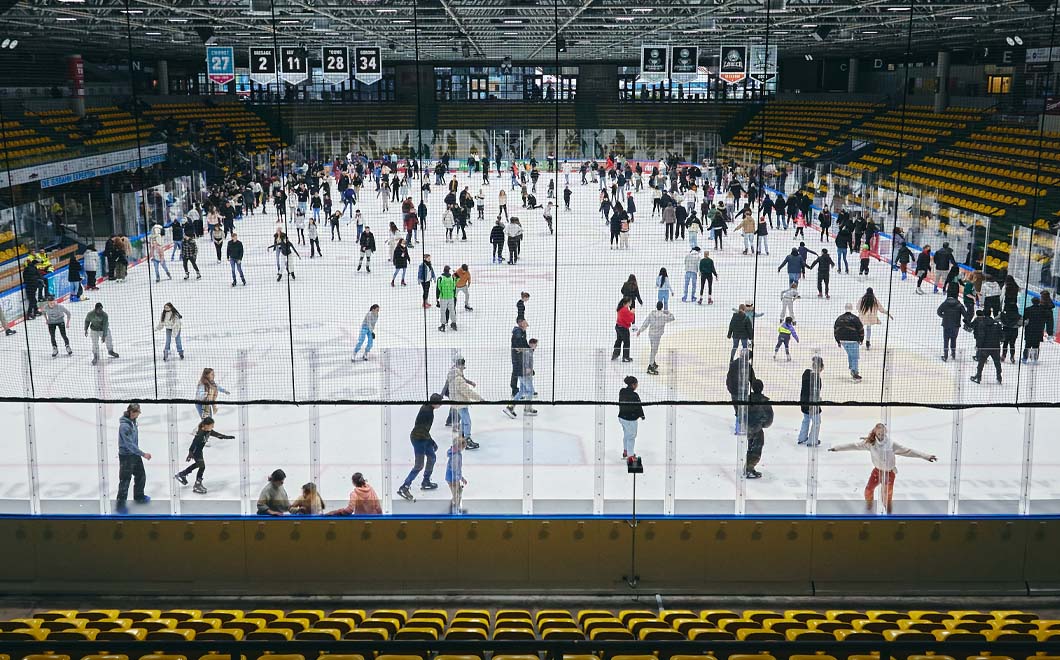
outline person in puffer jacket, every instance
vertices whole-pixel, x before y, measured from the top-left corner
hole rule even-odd
[[[956,343],[965,311],[964,306],[954,297],[949,297],[937,308],[937,315],[942,319],[943,337],[943,344],[944,348],[942,359],[945,363],[951,357],[955,359]]]
[[[483,401],[482,397],[475,388],[477,384],[465,377],[466,360],[461,357],[456,360],[447,375],[447,383],[448,395],[453,402],[452,409],[455,417],[459,419],[461,435],[466,439],[468,449],[473,450],[479,448],[479,444],[472,441],[471,436],[472,425],[469,407],[465,403],[470,402]]]

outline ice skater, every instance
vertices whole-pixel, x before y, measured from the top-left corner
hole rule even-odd
[[[798,291],[798,281],[790,282],[788,288],[781,292],[780,297],[782,308],[780,316],[781,323],[786,318],[794,318],[794,311],[793,309],[794,301],[800,298]]]
[[[873,326],[881,324],[879,317],[879,313],[884,314],[888,319],[893,320],[893,318],[875,295],[872,288],[868,287],[858,303],[858,316],[864,329],[865,343],[866,350],[871,348],[871,338]]]
[[[882,496],[887,514],[892,513],[893,490],[897,473],[896,464],[896,456],[905,456],[933,462],[937,460],[937,456],[908,448],[892,440],[885,425],[881,423],[875,425],[868,435],[857,442],[829,447],[829,452],[850,451],[869,451],[873,468],[864,491],[864,497],[867,511],[872,511],[874,507],[875,490],[882,484]]]
[[[45,318],[52,348],[52,357],[58,357],[58,348],[55,334],[59,332],[64,342],[67,355],[73,354],[67,332],[72,316],[66,307],[55,300],[54,296],[48,295],[43,314]]]
[[[199,419],[216,416],[217,412],[217,407],[216,403],[219,393],[230,394],[227,390],[216,383],[214,369],[208,367],[204,368],[196,387],[195,396],[195,406]]]
[[[528,401],[524,406],[524,416],[535,416],[539,413],[533,406],[532,401],[535,394],[533,380],[535,374],[534,363],[534,353],[538,345],[538,340],[532,337],[525,348],[520,348],[518,353],[521,363],[519,368],[518,389],[514,395],[515,401]],[[509,418],[516,419],[516,414],[513,403],[505,407],[503,411]],[[516,349],[513,348],[513,363],[515,359]]]
[[[185,356],[182,341],[182,316],[171,302],[167,302],[164,306],[159,322],[155,329],[157,331],[165,329],[165,341],[163,355],[163,361],[168,361],[171,345],[174,341],[180,359],[183,360]]]
[[[364,230],[361,234],[358,242],[360,246],[360,256],[357,267],[357,271],[361,271],[362,263],[366,263],[366,272],[371,274],[370,261],[376,249],[376,244],[374,236],[370,228],[366,226]]]
[[[379,304],[373,304],[364,318],[355,347],[351,361],[356,361],[358,352],[360,351],[362,344],[366,344],[362,359],[367,362],[369,353],[373,345],[376,335],[374,330],[379,318],[380,308]]]
[[[751,383],[751,392],[748,399],[747,426],[747,447],[745,459],[744,478],[749,479],[760,479],[763,475],[755,469],[761,459],[765,441],[764,430],[772,425],[774,418],[774,412],[768,398],[763,394],[764,382],[755,378]]]
[[[409,438],[413,447],[415,461],[414,466],[398,489],[396,494],[409,501],[416,501],[409,489],[412,483],[422,471],[421,490],[433,490],[438,488],[437,484],[430,481],[436,459],[437,443],[431,438],[431,430],[434,420],[434,411],[441,407],[443,398],[439,393],[432,393],[428,402],[422,405],[418,412]]]
[[[103,309],[102,302],[97,302],[92,310],[86,316],[84,322],[84,335],[91,338],[93,356],[92,365],[97,365],[99,360],[99,343],[104,341],[108,354],[112,358],[118,358],[119,354],[114,349],[112,334],[110,330],[108,314]]]
[[[115,513],[122,514],[129,513],[126,504],[130,482],[133,481],[133,499],[138,504],[147,504],[152,499],[145,494],[146,475],[143,460],[151,460],[152,455],[139,449],[137,419],[141,413],[141,406],[137,403],[130,403],[119,421],[118,438],[119,480],[116,498]]]
[[[787,316],[783,320],[781,324],[778,328],[778,336],[776,345],[774,350],[773,359],[776,360],[780,347],[784,348],[787,361],[791,362],[791,358],[789,345],[792,338],[798,343],[799,339],[795,329],[795,321],[791,316]]]
[[[663,302],[659,301],[656,305],[656,309],[651,312],[642,326],[635,334],[639,337],[643,332],[648,331],[650,346],[649,363],[646,372],[651,375],[659,375],[658,366],[656,359],[666,324],[676,319],[665,307]]]
[[[462,508],[462,501],[463,491],[468,482],[463,474],[463,451],[467,446],[466,438],[459,434],[454,427],[454,435],[452,444],[447,451],[447,461],[445,478],[451,492],[450,515],[466,514],[466,510]]]
[[[624,378],[625,387],[619,391],[619,404],[618,417],[623,433],[623,449],[622,458],[631,463],[636,460],[635,444],[638,431],[639,420],[646,419],[640,397],[636,391],[639,385],[637,377],[630,375]]]
[[[188,483],[187,476],[192,472],[197,470],[196,479],[192,491],[198,494],[206,494],[207,490],[202,481],[206,466],[204,459],[204,449],[210,437],[221,439],[234,439],[233,435],[225,435],[214,430],[215,423],[213,417],[204,417],[198,424],[188,451],[186,462],[192,462],[192,464],[174,475],[175,479],[183,485]]]
[[[279,230],[274,237],[274,243],[267,249],[275,251],[276,258],[277,276],[276,281],[279,282],[282,278],[285,271],[288,275],[289,279],[296,279],[295,274],[290,265],[290,255],[293,254],[301,259],[300,255],[285,233]]]

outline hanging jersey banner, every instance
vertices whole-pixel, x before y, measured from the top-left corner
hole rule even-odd
[[[382,79],[382,59],[381,48],[377,47],[357,47],[355,50],[355,71],[354,78],[364,84],[373,84]]]
[[[211,46],[206,48],[207,72],[209,81],[216,84],[222,85],[227,84],[235,80],[235,68],[234,51],[232,47],[215,47]]]
[[[698,46],[674,46],[671,48],[670,79],[675,81],[684,82],[695,80],[698,75]]]
[[[668,77],[669,73],[668,63],[669,59],[669,48],[665,46],[642,45],[641,52],[640,79],[651,82],[664,80]]]
[[[275,49],[272,47],[251,47],[249,50],[250,71],[249,76],[253,82],[263,85],[267,85],[276,82],[276,64]]]
[[[778,53],[776,45],[772,45],[767,48],[765,45],[751,45],[749,48],[749,73],[750,77],[762,83],[765,83],[776,78],[778,69],[777,67]]]
[[[289,84],[296,85],[308,79],[308,60],[304,49],[297,47],[280,47],[280,70],[281,78]]]
[[[747,76],[747,46],[722,46],[720,51],[719,74],[719,78],[730,83],[736,83],[744,80]]]
[[[350,74],[350,67],[347,47],[322,47],[321,53],[322,69],[322,73],[324,81],[333,83],[338,82],[343,82],[349,80]]]

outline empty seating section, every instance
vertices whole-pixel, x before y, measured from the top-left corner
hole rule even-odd
[[[358,640],[363,641],[407,640],[640,641],[823,641],[979,641],[986,656],[993,641],[1060,641],[1060,620],[1039,619],[1036,614],[1021,611],[847,610],[673,610],[541,609],[535,612],[523,609],[375,609],[304,609],[267,609],[170,609],[106,609],[41,611],[27,617],[0,621],[0,647],[4,641],[88,640],[103,641],[220,641]]]
[[[486,127],[508,127],[524,129],[575,128],[575,110],[573,104],[539,103],[513,103],[493,104],[448,102],[438,106],[437,125],[438,130],[474,130]]]
[[[185,103],[156,103],[144,111],[145,118],[155,123],[166,127],[175,133],[169,136],[171,144],[178,147],[189,147],[193,140],[200,146],[207,143],[222,148],[230,145],[227,136],[239,147],[253,153],[279,147],[281,143],[264,120],[239,102],[223,102],[209,105],[193,101]],[[202,130],[192,131],[189,126],[197,124]]]
[[[825,153],[841,145],[849,136],[853,126],[881,107],[867,103],[838,103],[787,101],[782,101],[769,104],[745,124],[727,144],[726,154],[736,156],[748,151],[762,151],[769,157],[796,162],[816,159]]]
[[[908,105],[893,108],[879,114],[850,130],[853,137],[872,143],[872,148],[847,165],[853,169],[873,172],[895,170],[900,154],[905,164],[918,159],[948,140],[965,132],[970,126],[978,124],[988,114],[986,110],[955,107],[936,114],[932,107]]]
[[[71,111],[53,111],[47,116],[39,117],[41,123],[52,129],[60,140],[64,140],[73,148],[88,147],[94,152],[115,150],[137,144],[137,140],[146,141],[154,130],[154,125],[144,117],[137,117],[129,110],[120,108],[116,105],[86,108],[84,118],[80,118]]]
[[[669,105],[617,103],[600,103],[595,106],[597,126],[590,127],[668,130],[678,130],[692,132],[719,133],[744,107],[736,104],[675,104]]]
[[[51,138],[32,114],[17,119],[0,121],[0,168],[16,169],[28,165],[54,159],[65,147]]]
[[[365,102],[340,105],[284,104],[269,107],[259,106],[258,110],[275,121],[278,113],[284,129],[291,131],[295,135],[315,135],[339,132],[373,131],[382,130],[416,130],[418,121],[426,121],[422,116],[418,119],[416,106],[412,104],[374,103]]]

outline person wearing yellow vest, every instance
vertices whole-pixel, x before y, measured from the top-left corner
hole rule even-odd
[[[436,286],[436,293],[438,305],[440,309],[441,323],[439,327],[439,331],[445,332],[447,321],[453,331],[457,330],[457,325],[455,321],[455,312],[456,280],[453,276],[448,265],[444,267],[442,275],[437,279]]]
[[[44,301],[50,293],[50,281],[47,276],[53,272],[53,266],[44,249],[41,249],[36,254],[37,269],[41,276],[40,285],[38,289],[38,301]]]

